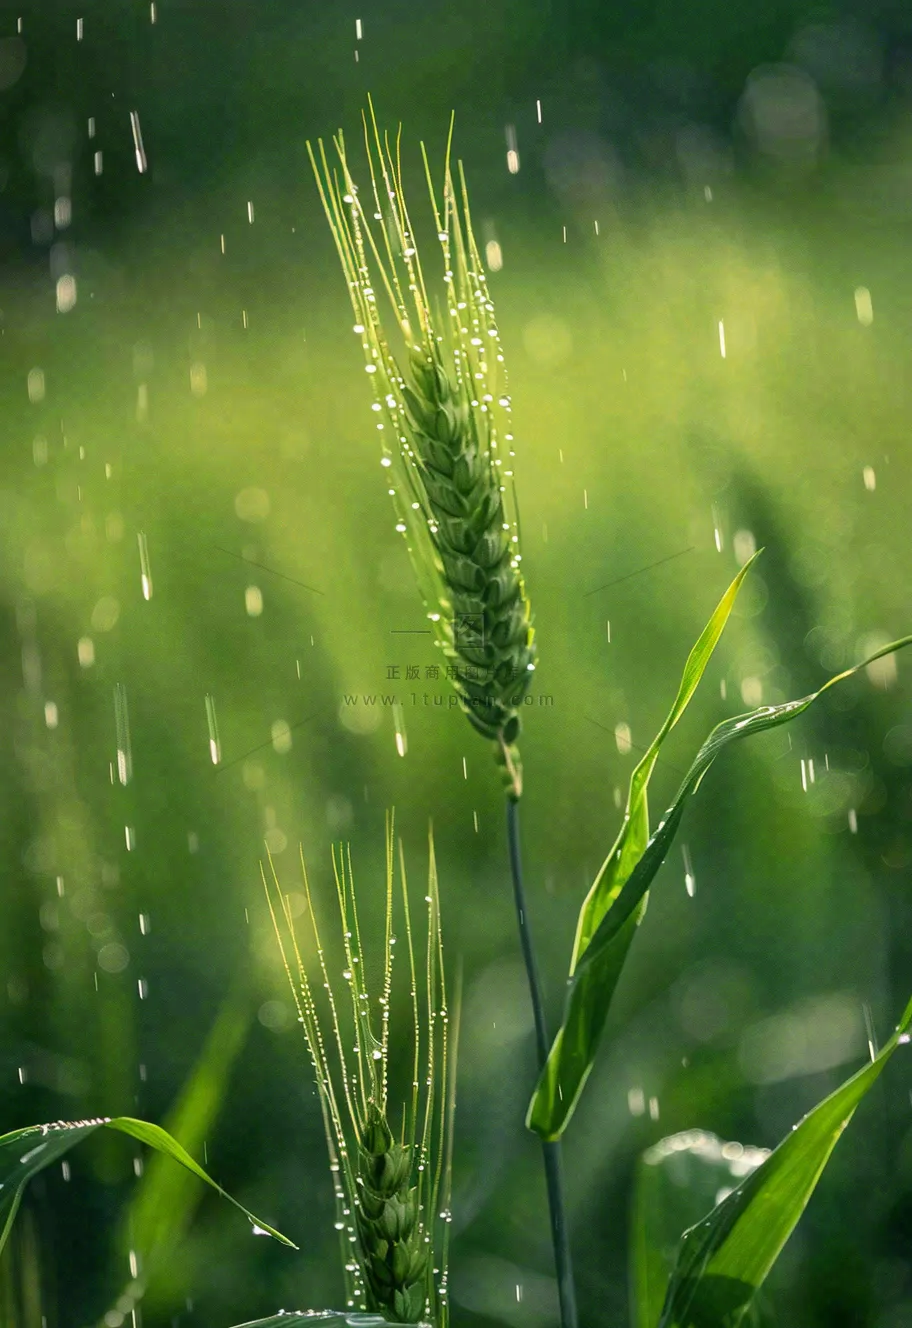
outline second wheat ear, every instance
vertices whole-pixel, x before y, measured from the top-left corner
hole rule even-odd
[[[437,643],[447,660],[446,673],[473,728],[493,742],[509,796],[520,797],[519,712],[535,667],[536,654],[530,605],[522,574],[519,523],[513,485],[513,439],[503,353],[480,253],[475,239],[461,166],[458,189],[451,169],[448,143],[441,210],[423,154],[432,211],[442,255],[444,303],[432,308],[405,199],[398,146],[380,134],[372,114],[363,121],[371,188],[365,201],[351,175],[341,132],[333,140],[338,164],[330,166],[322,141],[310,155],[349,289],[355,321],[375,395],[374,407],[400,533],[404,535]],[[396,323],[398,348],[391,347],[378,304],[378,286],[384,290]]]
[[[414,943],[403,849],[399,844],[400,909],[394,909],[396,862],[393,814],[386,818],[385,942],[378,995],[369,988],[350,853],[340,845],[333,855],[345,992],[337,996],[302,856],[301,865],[310,943],[316,952],[320,981],[310,980],[288,900],[280,887],[271,859],[263,880],[271,917],[312,1062],[325,1129],[334,1188],[348,1311],[381,1314],[389,1324],[449,1327],[447,1272],[456,1066],[461,980],[458,975],[452,1030],[447,998],[433,837],[429,835],[426,930],[423,956]],[[404,932],[403,957],[411,1004],[411,1083],[390,1087],[391,1012],[396,944],[393,913],[398,913]],[[392,1046],[408,1041],[399,1030]]]

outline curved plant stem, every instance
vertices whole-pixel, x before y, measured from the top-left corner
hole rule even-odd
[[[562,1328],[578,1328],[578,1320],[568,1227],[565,1209],[561,1142],[542,1140],[542,1149],[549,1207],[551,1231],[558,1285]],[[507,797],[507,830],[512,879],[520,941],[533,1010],[538,1064],[541,1070],[544,1066],[549,1052],[549,1040],[545,1020],[542,989],[528,917],[521,867],[518,800]]]

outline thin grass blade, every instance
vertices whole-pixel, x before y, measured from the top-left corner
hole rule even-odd
[[[798,717],[831,687],[884,656],[912,644],[912,635],[888,644],[863,661],[828,680],[819,690],[795,701],[758,709],[719,723],[704,742],[672,802],[577,963],[566,994],[564,1018],[531,1101],[527,1119],[528,1127],[545,1138],[558,1138],[565,1129],[591,1070],[616,985],[641,911],[642,902],[674,839],[690,795],[697,789],[715,759],[729,743],[780,726]]]
[[[892,1036],[874,1059],[810,1111],[757,1170],[747,1177],[702,1222],[685,1232],[657,1328],[732,1328],[741,1323],[753,1297],[770,1270],[802,1214],[834,1148],[858,1106],[900,1044],[908,1042],[912,1018],[912,1000]]]
[[[151,1123],[128,1117],[117,1117],[70,1123],[63,1122],[25,1127],[0,1137],[0,1252],[7,1240],[26,1185],[41,1171],[61,1159],[79,1143],[102,1128],[108,1128],[130,1136],[171,1158],[214,1189],[242,1212],[254,1226],[291,1248],[298,1248],[289,1239],[250,1212],[212,1179],[167,1131]]]

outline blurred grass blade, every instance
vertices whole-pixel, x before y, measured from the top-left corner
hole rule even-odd
[[[104,1127],[130,1136],[171,1158],[213,1188],[242,1212],[253,1225],[291,1248],[297,1248],[290,1240],[251,1213],[223,1190],[167,1131],[153,1124],[129,1117],[117,1117],[70,1123],[60,1122],[23,1128],[0,1137],[0,1248],[1,1252],[8,1237],[26,1186],[35,1175],[62,1158],[81,1141]]]
[[[201,1152],[222,1106],[230,1073],[245,1042],[250,1022],[250,1009],[246,995],[235,993],[227,997],[198,1058],[163,1126],[191,1154]],[[201,1195],[186,1169],[169,1166],[165,1156],[160,1153],[150,1158],[126,1215],[125,1226],[129,1233],[128,1246],[142,1252],[147,1262],[157,1254],[166,1255],[166,1248],[181,1239]]]
[[[883,647],[858,664],[829,679],[819,690],[799,699],[774,706],[764,707],[719,723],[704,742],[668,810],[606,912],[576,966],[567,991],[563,1021],[531,1101],[527,1118],[527,1126],[545,1138],[558,1138],[567,1125],[591,1068],[617,982],[641,909],[642,902],[673,841],[685,809],[687,798],[695,792],[715,759],[729,743],[782,725],[799,716],[830,687],[853,675],[877,659],[912,644],[910,635]]]
[[[740,1324],[754,1294],[764,1280],[799,1219],[834,1148],[860,1101],[875,1082],[898,1045],[909,1041],[912,1012],[911,1000],[894,1034],[874,1059],[813,1109],[755,1172],[748,1176],[712,1212],[708,1218],[684,1233],[658,1328],[724,1328]]]
[[[687,659],[675,700],[661,728],[631,775],[626,810],[623,825],[584,902],[579,917],[570,971],[572,975],[581,956],[645,848],[649,837],[648,786],[661,746],[688,706],[729,618],[742,583],[762,550],[758,550],[744,565],[724,593]]]
[[[120,1307],[111,1304],[108,1313],[123,1313],[124,1303],[134,1306],[146,1296],[151,1273],[157,1268],[168,1267],[170,1257],[188,1229],[202,1192],[185,1168],[172,1166],[163,1154],[152,1154],[121,1220],[120,1240],[123,1251],[138,1251],[141,1257],[140,1277],[131,1277],[119,1294]],[[202,1151],[225,1099],[229,1077],[245,1041],[250,1023],[250,1004],[246,988],[238,985],[227,997],[197,1059],[163,1125],[192,1154]],[[107,1321],[101,1316],[99,1328]]]
[[[713,1134],[696,1129],[662,1139],[642,1155],[636,1169],[630,1227],[630,1284],[631,1328],[656,1328],[676,1261],[683,1231],[697,1224],[717,1203],[769,1156],[769,1150],[722,1142]]]

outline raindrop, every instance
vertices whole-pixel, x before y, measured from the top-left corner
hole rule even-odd
[[[744,566],[756,552],[756,540],[752,531],[745,529],[738,529],[733,538],[733,549],[738,566]]]
[[[395,731],[395,743],[398,754],[402,757],[406,755],[408,747],[403,710],[401,705],[398,701],[394,701],[393,706],[393,716]]]
[[[145,532],[140,531],[137,535],[141,572],[141,587],[144,600],[150,601],[153,589],[147,539]]]
[[[682,844],[682,853],[685,870],[685,888],[688,896],[692,898],[695,892],[695,879],[688,844]]]
[[[218,765],[221,760],[221,752],[217,721],[214,697],[206,693],[205,704],[209,736],[209,747],[210,757],[213,765]]]
[[[290,727],[286,720],[278,719],[271,725],[271,737],[274,750],[280,754],[288,753],[292,746],[292,739]]]
[[[645,1097],[642,1089],[638,1087],[634,1087],[629,1090],[627,1095],[628,1109],[631,1115],[636,1117],[644,1115],[645,1110]]]
[[[870,326],[873,322],[873,307],[871,294],[868,288],[861,286],[854,291],[854,299],[857,319],[862,326]]]
[[[488,269],[493,272],[501,271],[503,264],[503,258],[501,245],[496,239],[488,240],[485,246],[485,259]]]
[[[30,370],[27,377],[27,389],[30,402],[37,403],[43,400],[46,392],[45,375],[41,368],[36,367]]]
[[[138,112],[130,111],[130,120],[134,143],[135,161],[140,174],[145,173],[147,169],[147,161],[142,136]]]
[[[871,1062],[875,1061],[878,1050],[877,1041],[872,1012],[867,1002],[862,1003],[862,1009],[866,1033],[866,1038]]]
[[[123,684],[117,683],[114,689],[114,701],[117,756],[117,771],[120,784],[126,787],[132,776],[132,757],[126,689]],[[128,834],[128,848],[130,847]]]
[[[57,312],[66,313],[73,309],[77,301],[77,287],[76,278],[71,274],[63,274],[56,280],[56,302]]]

